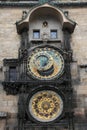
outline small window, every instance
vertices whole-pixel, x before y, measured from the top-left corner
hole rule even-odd
[[[50,35],[52,39],[56,39],[57,37],[57,30],[51,30]]]
[[[9,70],[9,80],[12,81],[16,81],[17,77],[16,67],[10,67]]]
[[[33,30],[33,38],[35,39],[39,39],[40,37],[40,30]]]

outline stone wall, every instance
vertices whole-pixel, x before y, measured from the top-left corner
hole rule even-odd
[[[77,107],[75,109],[75,113],[77,117],[78,115],[78,120],[79,122],[81,118],[82,120],[86,119],[87,121],[87,113],[86,115],[87,111],[87,74],[86,67],[83,66],[86,66],[87,64],[87,22],[86,24],[87,18],[87,12],[86,14],[87,8],[71,8],[67,10],[69,11],[69,17],[74,20],[77,24],[74,32],[71,38],[71,47],[73,51],[73,61],[74,61],[71,67],[72,69],[73,88],[74,88],[76,94],[75,95]],[[81,67],[82,65],[83,67]]]
[[[85,119],[87,115],[87,69],[83,67],[82,69],[81,66],[82,65],[87,65],[87,8],[63,8],[63,10],[65,10],[69,11],[69,17],[77,23],[75,30],[71,37],[71,47],[73,51],[73,62],[71,66],[72,76],[72,84],[74,89],[76,102],[75,113],[76,116],[81,117],[81,119]],[[3,59],[6,58],[17,58],[18,56],[18,49],[20,45],[20,37],[17,33],[16,31],[16,27],[15,23],[16,21],[21,19],[23,9],[24,11],[25,9],[25,8],[0,8],[0,84],[2,80],[3,82],[4,76]],[[10,113],[8,114],[13,113],[13,118],[15,121],[15,115],[17,112],[17,110],[18,96],[8,96],[3,89],[2,85],[0,85],[0,111],[4,111]],[[2,120],[0,120],[0,130],[4,130],[4,127],[6,123],[6,121]],[[26,8],[26,10],[28,10],[28,8]]]
[[[17,107],[18,100],[18,96],[16,96],[6,95],[5,91],[3,89],[3,85],[2,87],[1,83],[4,79],[4,75],[3,60],[5,58],[9,58],[7,59],[13,58],[17,58],[18,56],[18,49],[20,45],[20,36],[17,34],[15,22],[18,20],[20,20],[22,15],[22,11],[26,9],[20,8],[0,8],[0,69],[1,67],[0,76],[0,112],[9,112],[7,113],[11,116],[9,116],[8,123],[7,121],[3,119],[4,120],[0,120],[0,130],[4,130],[6,123],[9,124],[9,121],[11,125],[12,124],[10,118],[14,118],[13,119],[14,124],[16,122],[15,118],[17,115],[18,108]]]

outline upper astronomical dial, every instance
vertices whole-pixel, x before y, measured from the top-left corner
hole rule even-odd
[[[28,74],[32,76],[34,78],[41,80],[50,80],[56,78],[57,78],[62,74],[64,67],[64,61],[63,57],[56,49],[49,47],[45,47],[39,48],[40,47],[36,48],[33,50],[32,51],[29,56],[28,58],[27,65]]]

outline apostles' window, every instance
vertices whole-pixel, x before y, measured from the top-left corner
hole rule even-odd
[[[40,30],[33,30],[33,38],[36,39],[40,39]]]
[[[57,37],[57,30],[51,30],[50,32],[50,36],[52,39],[56,39]]]

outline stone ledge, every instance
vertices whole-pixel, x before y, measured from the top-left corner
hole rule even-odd
[[[25,2],[21,1],[17,2],[8,2],[2,1],[4,2],[0,1],[0,7],[30,7],[34,6],[39,5],[39,3],[34,1],[35,2],[27,2],[27,1]],[[77,2],[79,1],[75,2],[64,2],[60,1],[62,2],[51,2],[51,4],[56,6],[59,7],[57,6],[62,7],[87,7],[87,2]]]

